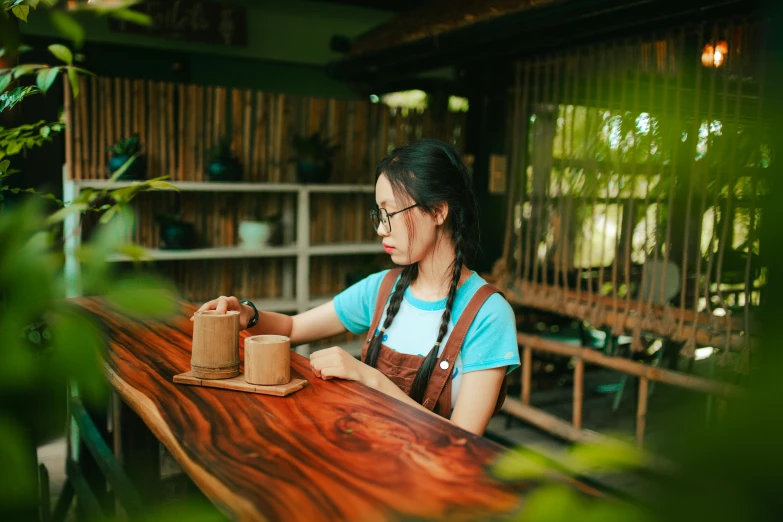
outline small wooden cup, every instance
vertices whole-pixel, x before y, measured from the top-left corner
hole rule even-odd
[[[194,320],[191,365],[191,370],[194,377],[205,379],[227,379],[237,376],[240,372],[239,347],[238,341],[239,329],[239,311],[229,311],[222,315],[215,310],[196,312]]]
[[[277,385],[286,384],[291,381],[290,372],[290,340],[287,336],[273,335],[257,335],[246,338],[244,346],[245,350],[245,369],[244,373],[246,381],[251,384],[262,385]]]

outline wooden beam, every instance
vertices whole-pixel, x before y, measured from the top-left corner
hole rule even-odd
[[[512,398],[507,398],[504,403],[502,410],[518,418],[536,426],[566,440],[575,441],[584,441],[607,442],[611,441],[610,438],[595,432],[588,430],[577,429],[569,423],[557,417]]]
[[[592,349],[577,347],[531,335],[518,333],[517,338],[518,343],[528,349],[532,349],[569,357],[577,357],[589,363],[612,369],[635,376],[725,398],[739,397],[743,395],[742,389],[733,385],[705,379],[682,373],[646,365],[626,359],[607,356]]]

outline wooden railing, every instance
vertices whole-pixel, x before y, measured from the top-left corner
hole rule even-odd
[[[517,340],[523,351],[521,400],[508,397],[503,407],[503,411],[561,438],[572,441],[599,440],[607,437],[582,428],[582,419],[584,376],[585,364],[589,363],[639,377],[639,390],[636,417],[635,439],[638,446],[642,447],[644,440],[649,392],[649,382],[654,381],[717,397],[722,400],[738,397],[742,395],[742,390],[734,385],[710,380],[678,372],[650,366],[617,357],[608,356],[589,348],[577,347],[531,335],[518,333]],[[534,351],[575,358],[572,420],[568,422],[534,407],[530,405],[532,370],[532,355]]]

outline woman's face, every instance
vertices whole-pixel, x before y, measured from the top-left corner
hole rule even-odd
[[[399,265],[407,265],[419,262],[430,254],[435,247],[438,230],[438,226],[443,224],[444,216],[438,215],[434,217],[424,212],[418,207],[413,207],[389,218],[391,231],[387,230],[382,222],[377,229],[378,235],[382,237],[386,253],[390,254],[393,262]],[[398,200],[395,195],[391,184],[385,175],[380,175],[376,184],[376,204],[391,214],[415,204],[415,201],[406,195],[403,200]],[[409,226],[414,233],[412,238],[409,233]]]

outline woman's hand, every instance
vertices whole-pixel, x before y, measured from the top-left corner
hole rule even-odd
[[[369,385],[370,377],[373,369],[356,359],[342,348],[338,347],[333,347],[326,349],[317,351],[312,353],[310,357],[310,364],[315,376],[325,380],[335,378],[357,381]]]
[[[219,298],[206,302],[199,308],[197,312],[201,312],[210,310],[214,310],[220,313],[224,314],[228,311],[238,311],[240,314],[240,328],[245,329],[250,320],[254,317],[255,312],[250,306],[241,304],[237,298],[233,296],[220,296]],[[191,317],[192,322],[195,317]]]

